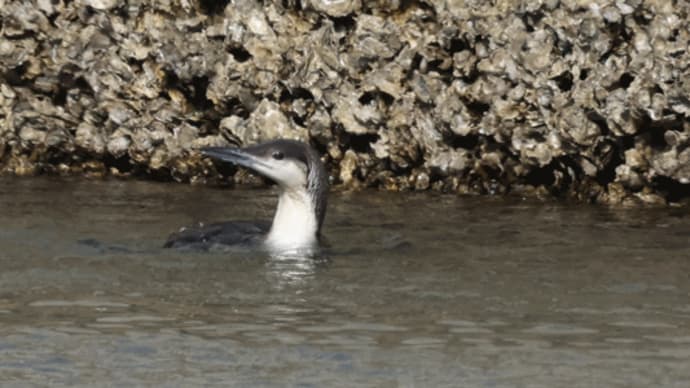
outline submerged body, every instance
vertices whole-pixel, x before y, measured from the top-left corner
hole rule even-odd
[[[202,149],[204,154],[222,161],[231,162],[250,169],[276,182],[280,189],[279,201],[272,223],[260,221],[240,221],[217,223],[184,228],[170,236],[164,246],[171,248],[196,249],[207,249],[241,247],[262,248],[271,252],[312,251],[318,247],[321,227],[325,216],[328,186],[328,181],[325,169],[316,151],[304,143],[291,140],[276,140],[241,149],[216,147]]]
[[[270,222],[252,221],[231,221],[208,224],[200,223],[194,226],[184,227],[179,231],[170,235],[164,246],[166,248],[176,248],[190,250],[205,250],[226,249],[234,247],[239,248],[249,248],[262,246],[266,236],[270,229]]]

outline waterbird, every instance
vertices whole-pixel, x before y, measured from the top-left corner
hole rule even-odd
[[[273,253],[288,252],[312,252],[317,248],[326,211],[328,188],[328,178],[326,170],[317,151],[305,143],[293,140],[279,139],[243,148],[221,147],[209,147],[201,149],[202,154],[221,161],[233,163],[251,170],[275,182],[279,188],[279,200],[272,222],[254,221],[233,221],[188,227],[170,235],[164,246],[168,248],[196,249],[207,250],[216,248],[245,247],[260,247]]]

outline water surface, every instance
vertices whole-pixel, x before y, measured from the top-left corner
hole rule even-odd
[[[333,194],[324,227],[330,246],[320,259],[277,259],[258,253],[190,253],[160,249],[168,233],[197,221],[270,218],[275,201],[272,189],[241,190],[141,182],[3,178],[0,182],[0,381],[3,386],[252,386],[348,386],[611,387],[690,387],[690,220],[687,209],[623,209],[506,199],[367,192]]]

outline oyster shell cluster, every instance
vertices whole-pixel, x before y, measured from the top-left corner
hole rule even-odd
[[[523,195],[557,195],[604,203],[664,203],[690,198],[690,2],[642,0],[426,1],[294,0],[270,1],[149,0],[54,0],[0,1],[0,171],[26,176],[42,172],[128,175],[141,174],[190,182],[219,177],[218,167],[200,157],[197,148],[210,145],[247,144],[279,136],[309,140],[324,154],[335,182],[347,187],[372,186],[395,190],[439,190],[463,193],[517,193]]]

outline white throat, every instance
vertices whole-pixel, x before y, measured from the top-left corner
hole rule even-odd
[[[315,248],[318,242],[317,237],[318,223],[314,207],[312,203],[312,199],[304,188],[283,190],[280,195],[277,208],[270,231],[266,239],[266,243],[269,249],[273,251],[283,251],[309,249]]]

